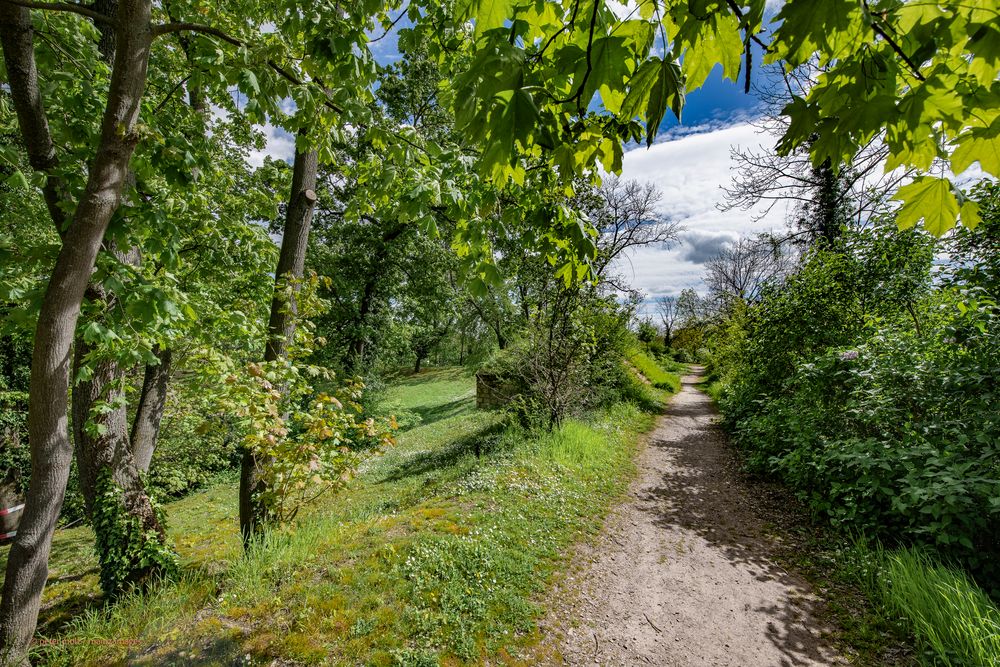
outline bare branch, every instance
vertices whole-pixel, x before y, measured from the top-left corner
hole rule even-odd
[[[725,248],[714,258],[706,264],[707,270],[706,282],[713,296],[723,304],[736,300],[747,302],[756,301],[768,285],[782,280],[791,267],[791,258],[782,248],[780,240],[764,235],[754,238],[743,238]]]
[[[597,193],[599,201],[595,209],[589,212],[600,234],[598,241],[598,257],[595,263],[597,275],[601,276],[612,263],[630,249],[639,247],[655,245],[666,245],[677,240],[678,235],[682,228],[679,223],[670,219],[659,210],[663,194],[654,184],[610,177],[606,179]]]

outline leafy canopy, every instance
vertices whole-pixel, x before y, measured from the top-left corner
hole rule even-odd
[[[898,191],[896,198],[903,202],[899,225],[908,228],[923,219],[925,229],[939,236],[960,222],[973,229],[981,219],[976,205],[967,199],[949,176],[929,174],[960,174],[976,162],[986,174],[1000,178],[1000,9],[994,0],[946,0],[934,3],[896,0],[824,0],[788,0],[776,18],[778,26],[767,57],[770,62],[784,62],[787,68],[823,68],[805,97],[794,99],[784,110],[791,123],[778,148],[785,153],[808,144],[815,166],[829,160],[832,165],[848,164],[859,148],[883,132],[889,155],[885,169],[914,168],[925,174]]]

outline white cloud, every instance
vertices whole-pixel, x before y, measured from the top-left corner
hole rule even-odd
[[[256,168],[264,165],[264,158],[268,156],[274,159],[289,161],[294,158],[295,150],[295,140],[293,136],[284,130],[268,123],[262,129],[266,143],[264,150],[250,150],[246,160],[252,167]]]
[[[731,146],[755,147],[770,146],[775,141],[746,122],[731,127],[687,136],[627,152],[624,156],[622,178],[652,182],[663,191],[662,211],[686,227],[681,236],[681,243],[670,249],[647,248],[634,251],[618,265],[618,272],[650,297],[642,311],[652,314],[651,299],[664,294],[676,294],[689,286],[704,293],[704,262],[715,248],[743,236],[784,227],[786,209],[778,205],[759,222],[752,221],[761,211],[719,211],[717,205],[724,200],[722,188],[730,183],[734,167],[730,155]]]

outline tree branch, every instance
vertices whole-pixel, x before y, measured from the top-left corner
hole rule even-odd
[[[756,43],[763,49],[766,54],[769,50],[769,47],[755,34],[751,33],[749,26],[746,22],[744,15],[741,9],[734,0],[727,0],[727,3],[734,13],[739,21],[743,26],[747,33],[748,39],[752,40]]]
[[[154,38],[168,34],[182,32],[195,32],[216,37],[231,45],[239,47],[246,46],[246,42],[230,35],[220,29],[204,24],[185,22],[172,22],[154,26],[152,32]],[[268,60],[266,64],[281,77],[298,86],[305,85],[305,82],[272,60]],[[328,99],[323,101],[325,106],[338,113],[342,113],[342,109]]]
[[[575,93],[569,97],[562,100],[556,100],[556,102],[561,104],[576,100],[578,109],[582,117],[585,111],[581,108],[583,103],[582,99],[582,93],[591,74],[592,70],[592,51],[595,29],[597,23],[599,4],[598,0],[594,0],[594,9],[592,13],[589,30],[586,54],[586,70],[582,79]]]
[[[188,22],[173,22],[169,23],[155,25],[152,30],[154,38],[167,34],[179,32],[197,32],[214,36],[219,38],[234,46],[245,46],[244,42],[215,27],[203,24]]]
[[[889,35],[887,31],[880,26],[872,14],[867,0],[863,0],[864,10],[870,17],[870,24],[875,33],[883,38],[897,55],[904,61],[911,71],[911,73],[917,80],[922,81],[926,80],[919,68],[902,49],[900,45]]]
[[[114,19],[102,13],[81,5],[75,3],[53,2],[45,2],[30,0],[5,0],[10,4],[20,6],[25,8],[52,11],[61,11],[73,13],[89,18],[94,21],[110,25],[115,25]]]
[[[409,4],[401,10],[399,15],[394,19],[384,31],[382,35],[376,38],[369,40],[369,44],[379,41],[387,36],[395,27],[400,21],[403,18],[408,14]]]
[[[34,31],[29,10],[24,7],[9,2],[0,4],[0,38],[10,93],[17,116],[20,133],[31,168],[47,176],[43,191],[47,208],[58,233],[64,234],[68,218],[62,205],[72,201],[58,170],[59,161],[47,118],[44,102],[40,89],[34,47]]]

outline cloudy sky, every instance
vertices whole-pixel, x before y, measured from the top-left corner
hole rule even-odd
[[[734,146],[751,147],[772,146],[774,137],[760,135],[750,122],[761,115],[760,101],[751,94],[744,94],[742,82],[736,83],[722,79],[720,68],[716,68],[703,87],[688,94],[681,124],[668,113],[661,128],[660,138],[651,148],[633,146],[625,155],[622,177],[653,182],[663,193],[661,206],[665,214],[684,225],[680,242],[671,247],[647,248],[633,253],[620,262],[617,270],[648,297],[642,311],[652,314],[654,298],[663,294],[676,294],[688,287],[704,292],[704,263],[725,244],[741,236],[776,228],[784,223],[786,211],[778,206],[762,219],[752,211],[721,212],[717,207],[723,198],[722,187],[729,184],[734,172],[730,152]],[[289,160],[294,152],[294,140],[280,129],[266,127],[267,148],[249,156],[253,165],[262,164],[265,154]],[[379,62],[388,63],[399,58],[395,33],[390,33],[371,46]],[[761,71],[756,69],[754,78],[760,84]],[[754,62],[761,62],[763,54],[757,53]]]
[[[661,211],[684,226],[679,242],[671,247],[653,247],[641,249],[622,262],[618,269],[634,286],[647,294],[647,304],[661,294],[676,294],[688,287],[704,292],[703,274],[705,262],[712,257],[726,244],[744,235],[765,231],[784,225],[785,209],[776,207],[759,221],[760,212],[738,210],[723,212],[717,206],[723,199],[722,187],[729,184],[732,176],[731,148],[735,146],[754,147],[773,143],[773,138],[762,134],[744,118],[736,119],[728,126],[660,142],[649,148],[637,148],[625,153],[622,178],[652,182],[663,192]]]

